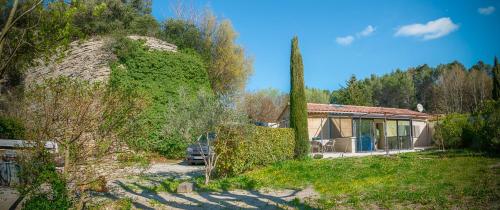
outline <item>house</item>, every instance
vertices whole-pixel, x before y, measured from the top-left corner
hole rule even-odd
[[[398,150],[410,150],[416,147],[426,147],[431,145],[431,132],[428,119],[431,116],[425,113],[405,109],[346,105],[307,103],[309,139],[312,145],[312,152],[320,152],[318,151],[355,153],[362,152],[383,151]],[[283,111],[279,117],[280,127],[289,127],[289,105]]]

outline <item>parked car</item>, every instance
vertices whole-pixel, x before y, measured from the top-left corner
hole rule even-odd
[[[187,149],[186,156],[186,160],[189,165],[200,164],[204,164],[204,157],[208,157],[210,154],[214,154],[212,143],[216,136],[215,133],[209,133],[208,138],[207,139],[206,135],[200,137],[200,139],[196,142],[190,145]]]

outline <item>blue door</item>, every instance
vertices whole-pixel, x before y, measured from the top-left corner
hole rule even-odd
[[[356,121],[356,125],[360,124],[359,125],[357,130],[356,128],[357,133],[356,136],[357,137],[356,144],[356,152],[363,152],[372,151],[375,149],[374,144],[375,141],[374,136],[374,121],[371,119],[362,119],[360,120],[358,119],[354,121]]]

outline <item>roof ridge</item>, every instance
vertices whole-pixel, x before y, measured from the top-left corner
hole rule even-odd
[[[404,115],[425,116],[429,116],[429,114],[415,111],[410,109],[400,108],[387,107],[375,106],[363,106],[353,105],[331,104],[311,103],[307,103],[308,112],[313,112],[317,111],[322,112],[340,112],[363,113],[368,113],[387,114]]]
[[[359,107],[376,108],[387,109],[404,110],[415,111],[415,112],[417,111],[406,108],[398,108],[392,107],[374,106],[367,106],[355,105],[337,104],[332,104],[316,103],[312,103],[308,102],[307,104],[316,105],[335,106],[338,105],[342,106],[353,107]]]

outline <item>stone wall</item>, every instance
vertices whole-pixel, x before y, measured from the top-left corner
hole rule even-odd
[[[25,75],[25,84],[28,85],[33,84],[48,78],[54,78],[60,76],[64,76],[86,80],[93,82],[98,81],[107,81],[111,72],[109,65],[112,60],[116,58],[109,46],[112,38],[102,37],[94,37],[90,39],[82,41],[76,41],[71,43],[66,51],[61,55],[54,56],[47,61],[38,61],[39,65],[28,69]],[[145,44],[152,49],[159,50],[177,52],[177,46],[152,37],[138,36],[129,36],[129,38],[135,40],[146,40]]]

